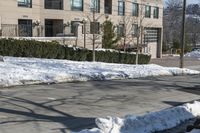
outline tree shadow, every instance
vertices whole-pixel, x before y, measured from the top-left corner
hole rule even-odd
[[[176,107],[174,106],[179,106],[185,104],[187,102],[183,102],[171,101],[163,101],[163,103],[170,105]]]
[[[178,90],[183,91],[188,93],[197,94],[195,95],[200,95],[200,85],[195,85],[192,87],[184,87]]]
[[[8,108],[4,108],[0,107],[0,113],[12,114],[13,115],[19,116],[26,117],[26,120],[10,120],[0,121],[0,125],[6,124],[19,123],[39,122],[56,123],[60,124],[65,128],[53,129],[50,130],[58,130],[62,133],[64,133],[67,131],[65,130],[76,132],[82,130],[86,128],[92,128],[96,127],[95,122],[95,118],[91,118],[77,117],[71,115],[57,109],[54,108],[56,107],[65,104],[65,99],[50,100],[45,102],[38,103],[30,100],[18,97],[16,97],[0,94],[0,98],[5,100],[3,102],[10,106],[11,106],[12,109]],[[27,105],[30,106],[37,108],[39,108],[52,113],[55,115],[50,114],[52,115],[37,113],[36,110],[38,109],[32,109],[27,107]],[[59,104],[47,105],[54,102],[59,102]]]

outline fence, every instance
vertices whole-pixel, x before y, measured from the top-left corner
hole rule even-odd
[[[65,28],[63,29],[62,30],[60,25],[59,27],[60,29],[58,30],[57,26],[53,27],[55,30],[55,32],[52,31],[54,29],[49,30],[51,27],[46,25],[47,31],[44,30],[44,26],[38,26],[26,25],[8,24],[2,24],[0,27],[0,37],[2,38],[6,38],[23,39],[33,40],[44,41],[58,41],[60,44],[65,45],[71,45],[76,46],[77,44],[77,37],[76,37],[72,34],[63,34],[69,31],[70,30]],[[50,32],[51,30],[52,32],[52,36],[54,37],[45,37],[44,34],[46,32]]]

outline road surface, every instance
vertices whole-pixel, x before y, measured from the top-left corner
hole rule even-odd
[[[148,112],[157,111],[182,104],[182,103],[195,100],[200,99],[200,75],[188,76],[164,77],[124,80],[104,81],[78,82],[76,83],[67,83],[48,85],[38,85],[22,86],[7,88],[0,88],[0,133],[67,133],[70,131],[79,131],[82,129],[95,127],[95,117],[115,116],[122,117],[128,114],[142,115]]]

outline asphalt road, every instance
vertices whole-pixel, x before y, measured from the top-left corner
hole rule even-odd
[[[95,117],[104,117],[109,115],[122,117],[127,114],[141,115],[148,112],[156,111],[175,106],[190,101],[200,99],[200,75],[194,76],[161,77],[153,78],[138,79],[126,80],[104,81],[79,82],[75,83],[68,83],[48,85],[40,85],[22,86],[7,88],[1,88],[0,93],[0,133],[67,133],[70,131],[80,131],[81,129],[95,127]]]

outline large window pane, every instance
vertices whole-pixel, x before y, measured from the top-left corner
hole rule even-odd
[[[105,14],[112,14],[112,0],[104,0],[104,4],[106,4],[104,6],[105,10]]]
[[[145,17],[147,18],[151,18],[151,6],[147,5],[145,7]]]
[[[120,37],[124,37],[125,33],[124,32],[124,27],[125,29],[124,24],[119,24],[117,27],[117,35]]]
[[[100,23],[98,22],[90,22],[90,34],[99,34],[100,28]]]
[[[158,7],[154,7],[154,18],[159,18],[159,8]]]
[[[17,0],[18,2],[18,6],[21,7],[25,7],[32,8],[32,0]]]
[[[63,0],[45,0],[45,9],[55,9],[62,10],[63,8]]]
[[[125,15],[125,2],[121,1],[118,1],[118,15],[123,16]]]
[[[151,42],[158,42],[158,29],[156,28],[145,28],[144,42],[147,44]]]
[[[95,12],[100,13],[100,0],[91,0],[90,3],[90,5],[91,11],[95,10]]]
[[[83,11],[83,0],[71,0],[71,10],[76,11]]]
[[[139,28],[137,24],[133,24],[132,27],[132,34],[135,38],[136,37],[139,35],[139,30],[138,32]]]
[[[138,4],[136,3],[132,3],[132,16],[138,16]]]
[[[18,21],[18,28],[19,32],[18,30],[19,36],[24,37],[32,37],[32,20],[20,19]]]

